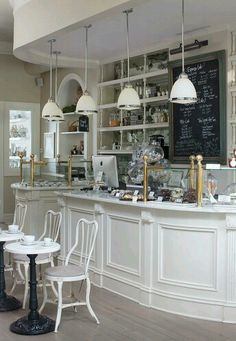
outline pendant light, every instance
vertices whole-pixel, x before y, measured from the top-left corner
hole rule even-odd
[[[170,102],[180,104],[188,104],[195,103],[197,100],[197,96],[195,88],[193,84],[189,79],[187,74],[185,73],[184,68],[184,0],[182,0],[182,72],[179,76],[178,78],[173,85],[171,90],[170,97]]]
[[[129,9],[122,12],[126,14],[126,19],[127,39],[127,70],[128,82],[125,86],[123,90],[121,92],[119,96],[117,105],[118,109],[128,110],[132,110],[139,109],[140,107],[140,100],[138,94],[135,89],[134,89],[130,83],[130,76],[129,49],[129,14],[133,12],[133,9]]]
[[[57,104],[55,102],[53,98],[52,89],[52,47],[53,43],[57,40],[54,39],[52,39],[48,41],[50,45],[50,66],[50,93],[48,101],[44,106],[42,112],[42,118],[46,119],[50,121],[58,121],[62,119],[63,118],[63,114],[61,110]]]
[[[77,103],[76,110],[77,113],[85,115],[93,114],[97,113],[96,105],[93,99],[89,94],[87,89],[87,85],[88,61],[88,29],[93,26],[92,25],[84,26],[85,30],[85,77],[85,88],[83,94],[79,99]]]
[[[54,88],[55,96],[55,102],[56,104],[59,108],[61,110],[57,102],[57,87],[58,73],[57,75],[58,67],[58,55],[62,54],[61,53],[60,51],[54,51],[53,53],[55,56],[55,81],[54,85],[55,84]],[[57,119],[53,118],[52,117],[51,121],[55,121],[59,122],[59,123],[64,121],[64,116],[62,110],[61,112],[61,116],[58,118]]]

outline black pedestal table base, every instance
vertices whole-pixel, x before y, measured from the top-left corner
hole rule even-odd
[[[30,292],[29,307],[30,311],[28,315],[21,318],[14,322],[10,326],[10,330],[15,333],[19,334],[30,335],[36,335],[48,333],[54,331],[55,326],[55,322],[46,316],[38,314],[37,288],[36,271],[36,265],[35,260],[38,254],[28,254],[30,261],[30,279],[29,283],[30,287]]]
[[[22,307],[22,305],[20,301],[18,301],[15,297],[7,295],[5,295],[5,297],[0,298],[0,312],[2,312],[16,310]]]
[[[21,308],[22,305],[20,301],[18,301],[15,297],[7,295],[5,292],[5,285],[4,260],[4,251],[3,247],[5,242],[1,240],[0,245],[0,312],[10,311],[15,310]]]
[[[19,334],[28,335],[36,335],[48,333],[54,331],[55,327],[55,321],[52,320],[46,316],[40,314],[37,320],[30,320],[28,316],[23,317],[14,322],[10,325],[10,330],[15,333]]]

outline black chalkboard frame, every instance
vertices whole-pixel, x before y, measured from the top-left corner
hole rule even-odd
[[[204,163],[214,163],[227,164],[226,138],[226,54],[225,50],[219,51],[192,57],[185,59],[185,65],[201,62],[213,60],[217,59],[219,63],[219,101],[220,123],[220,152],[218,156],[204,158]],[[170,124],[170,161],[173,163],[189,163],[189,155],[183,156],[176,156],[174,153],[174,119],[173,104],[169,102]],[[173,83],[173,69],[181,66],[181,60],[177,60],[169,63],[168,69],[169,79],[169,94]]]

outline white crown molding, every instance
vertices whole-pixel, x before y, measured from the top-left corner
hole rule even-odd
[[[20,8],[27,3],[31,1],[32,0],[8,0],[10,4],[13,9],[13,13],[14,13]]]
[[[49,63],[49,56],[48,54],[36,49],[28,47],[24,48],[14,49],[14,55],[18,58],[25,61],[33,64],[48,65]],[[79,67],[84,68],[85,64],[85,63],[84,59],[82,59],[71,57],[61,55],[58,59],[58,67]],[[93,69],[97,68],[99,64],[99,61],[89,59],[88,62],[88,68]]]

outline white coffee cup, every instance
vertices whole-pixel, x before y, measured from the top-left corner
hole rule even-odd
[[[53,242],[52,238],[46,237],[44,239],[44,245],[48,246],[49,245]]]
[[[24,243],[29,244],[34,242],[35,240],[35,236],[33,235],[24,235],[23,239]]]
[[[13,225],[9,225],[8,227],[8,231],[11,233],[17,233],[19,230],[19,225],[11,224]]]

